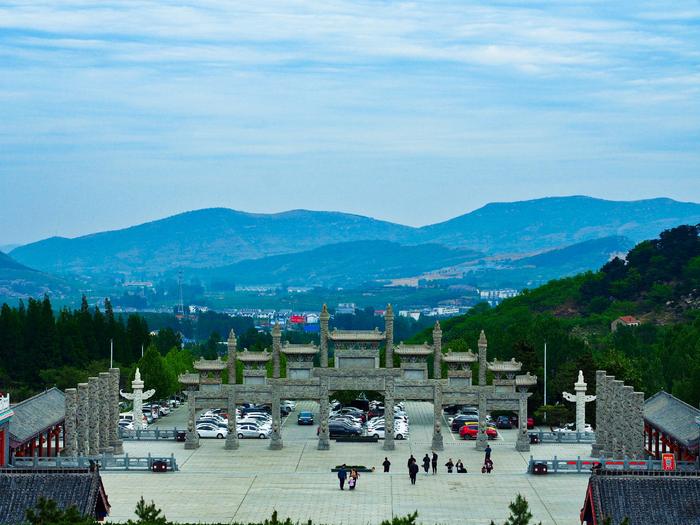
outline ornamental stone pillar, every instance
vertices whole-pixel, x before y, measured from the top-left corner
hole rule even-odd
[[[230,387],[230,390],[228,390],[227,399],[228,427],[228,431],[225,444],[225,450],[234,450],[239,448],[239,442],[237,433],[236,414],[236,410],[235,387]]]
[[[599,457],[604,455],[604,444],[606,440],[605,405],[606,402],[605,383],[606,372],[602,370],[596,370],[596,388],[595,437],[596,441],[592,446],[591,457]]]
[[[273,385],[272,390],[272,400],[271,404],[272,418],[272,428],[271,439],[269,447],[272,450],[281,450],[283,447],[283,443],[281,435],[281,424],[280,401],[280,393],[277,385]]]
[[[236,384],[236,361],[237,345],[237,341],[235,333],[233,329],[231,329],[228,338],[227,343],[228,361],[227,359],[228,379],[228,384]]]
[[[432,450],[444,450],[444,446],[441,423],[442,419],[443,388],[442,383],[436,382],[434,386],[434,396],[433,400],[434,412],[434,429],[432,441]]]
[[[385,424],[385,437],[383,447],[384,450],[395,450],[395,445],[394,441],[395,429],[394,408],[395,402],[394,397],[395,383],[393,377],[390,376],[385,378],[385,397],[384,404],[385,410],[384,414]]]
[[[434,379],[442,379],[442,332],[439,321],[436,321],[433,332],[433,346],[434,352],[433,375]]]
[[[585,404],[595,400],[595,396],[586,395],[587,383],[585,383],[582,370],[579,370],[578,380],[574,385],[575,394],[571,394],[567,392],[563,392],[563,397],[568,401],[575,403],[576,419],[576,432],[585,432]]]
[[[77,456],[85,456],[89,455],[89,418],[88,414],[89,410],[89,387],[88,383],[79,383],[77,390]]]
[[[633,457],[634,439],[633,432],[634,424],[633,419],[635,415],[633,411],[633,400],[634,390],[632,386],[624,385],[624,383],[622,388],[623,408],[620,415],[621,431],[623,448],[622,451],[622,457]]]
[[[63,451],[62,455],[66,457],[73,457],[78,455],[77,450],[78,444],[76,423],[77,413],[77,389],[70,388],[65,390],[65,415],[63,445]]]
[[[630,455],[636,459],[644,459],[646,455],[644,448],[644,415],[643,411],[644,403],[644,392],[633,392],[632,397],[631,427],[631,432]]]
[[[612,381],[612,394],[611,398],[612,404],[611,410],[612,410],[611,418],[613,422],[612,426],[613,432],[612,449],[612,457],[615,459],[622,459],[624,454],[624,431],[623,427],[624,423],[623,418],[628,416],[624,413],[623,390],[623,381],[616,379]]]
[[[518,434],[515,449],[520,452],[526,452],[530,450],[530,442],[527,430],[527,388],[519,388],[519,403],[518,426]]]
[[[119,426],[118,424],[120,411],[119,406],[119,390],[120,372],[119,368],[109,368],[110,380],[110,405],[109,409],[110,413],[110,426],[109,431],[110,441],[110,445],[113,449],[113,453],[119,455],[124,453],[123,448],[123,443],[119,436]]]
[[[113,454],[113,449],[110,443],[110,388],[111,378],[109,372],[100,372],[98,377],[99,397],[98,413],[99,421],[99,446],[101,454]]]
[[[483,386],[479,388],[478,399],[479,417],[478,432],[475,447],[478,450],[485,450],[488,441],[488,437],[486,433],[486,412],[487,408],[485,388]]]
[[[278,379],[280,378],[280,364],[281,342],[281,331],[279,323],[276,323],[273,328],[272,331],[273,353],[272,357],[273,361],[273,378]]]
[[[326,304],[324,304],[319,318],[320,328],[320,366],[324,368],[328,368],[328,342],[329,322],[330,316]]]
[[[487,340],[484,332],[482,329],[478,342],[479,373],[479,386],[484,387],[486,384],[487,358]]]
[[[187,391],[188,405],[188,417],[186,438],[185,445],[185,449],[190,450],[199,448],[199,437],[196,431],[195,423],[196,419],[196,391]]]
[[[614,376],[605,374],[605,391],[606,399],[604,416],[605,414],[605,433],[604,452],[606,456],[612,457],[614,450],[614,433],[615,435],[614,407],[615,403],[614,396],[615,395],[613,386]]]
[[[329,396],[328,379],[324,377],[320,377],[319,398],[319,439],[317,449],[320,450],[330,450],[329,425]]]
[[[89,447],[88,454],[93,456],[100,454],[100,422],[101,417],[100,412],[100,386],[98,377],[89,377],[88,382],[88,406],[89,436]]]
[[[385,332],[386,340],[385,363],[385,368],[393,368],[394,327],[394,314],[392,305],[388,303],[385,314]]]

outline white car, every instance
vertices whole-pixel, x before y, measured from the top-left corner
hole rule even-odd
[[[254,438],[265,439],[269,438],[271,433],[271,429],[266,427],[259,427],[253,424],[244,424],[237,426],[236,431],[239,439],[246,438]]]
[[[296,407],[296,405],[295,401],[291,400],[284,400],[281,402],[281,406],[285,406],[289,408],[292,411],[294,411]]]
[[[210,423],[201,423],[196,426],[196,430],[197,434],[200,438],[215,438],[222,439],[226,437],[228,433],[228,429],[224,427],[219,427]]]
[[[133,421],[130,421],[122,419],[118,422],[120,428],[124,430],[134,431],[134,426]]]
[[[397,424],[394,428],[394,436],[396,440],[402,440],[409,437],[409,430],[407,426]],[[368,430],[367,435],[371,436],[375,436],[379,439],[385,439],[385,428],[383,424],[379,426],[375,427],[371,430],[372,431]]]
[[[236,420],[236,426],[243,425],[252,425],[262,429],[271,429],[271,422],[262,422],[257,420],[251,419],[246,419]]]
[[[562,427],[553,429],[553,432],[560,433],[572,433],[577,432],[576,425],[573,423],[569,423]],[[590,424],[586,423],[582,432],[593,433],[594,431]]]

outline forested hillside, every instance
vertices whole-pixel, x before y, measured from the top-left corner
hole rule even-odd
[[[548,347],[548,401],[561,400],[561,391],[572,389],[578,369],[583,369],[590,389],[594,389],[594,370],[602,367],[650,395],[663,388],[696,407],[700,401],[700,245],[698,226],[682,226],[664,232],[656,239],[641,242],[629,252],[625,260],[615,258],[598,271],[554,281],[504,302],[494,309],[481,304],[466,315],[443,322],[444,347],[462,351],[470,347],[475,349],[479,331],[484,328],[489,342],[489,358],[515,358],[524,362],[524,369],[539,375],[538,390],[531,400],[531,409],[540,406],[543,396],[543,357],[545,340]],[[620,315],[634,315],[643,323],[638,327],[621,327],[613,334],[609,324]],[[427,331],[413,339],[420,341],[431,338]]]

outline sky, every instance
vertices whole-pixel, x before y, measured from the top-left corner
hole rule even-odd
[[[411,225],[425,225],[468,212],[490,202],[576,194],[623,200],[661,196],[700,202],[700,3],[696,1],[430,1],[416,2],[317,0],[235,2],[230,0],[162,1],[0,1],[0,245],[29,242],[54,235],[74,236],[132,225],[192,209],[221,206],[254,212],[274,212],[299,208],[352,212]]]

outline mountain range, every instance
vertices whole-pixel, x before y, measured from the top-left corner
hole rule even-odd
[[[582,196],[570,196],[506,203],[492,203],[471,212],[440,223],[417,228],[347,213],[297,210],[273,214],[256,214],[221,208],[192,211],[124,229],[97,233],[75,238],[54,237],[15,248],[9,254],[19,264],[53,274],[88,277],[122,274],[131,277],[149,278],[171,274],[182,268],[206,280],[224,279],[239,282],[286,282],[343,285],[353,285],[369,280],[404,277],[452,266],[502,264],[512,268],[547,268],[546,275],[559,276],[584,269],[596,268],[613,254],[675,225],[700,223],[700,204],[680,202],[664,198],[635,201],[611,201]]]

